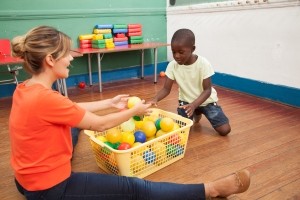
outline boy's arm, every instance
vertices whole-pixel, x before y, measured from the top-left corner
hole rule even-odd
[[[167,96],[168,96],[171,90],[174,80],[171,79],[166,76],[165,78],[166,78],[163,88],[161,89],[151,101],[152,104],[155,104]]]
[[[196,108],[204,102],[209,98],[211,94],[211,90],[212,86],[211,79],[209,76],[208,78],[204,79],[202,84],[203,86],[203,91],[197,99],[196,99],[191,103],[194,107],[194,109]]]
[[[202,84],[203,86],[203,91],[199,96],[199,97],[189,104],[181,106],[178,107],[183,108],[184,108],[188,117],[192,116],[194,112],[195,109],[209,98],[211,94],[212,83],[211,82],[211,77],[204,79]]]

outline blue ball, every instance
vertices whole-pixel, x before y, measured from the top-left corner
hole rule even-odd
[[[136,142],[144,143],[146,140],[146,136],[144,132],[140,131],[137,131],[134,133],[135,141]]]
[[[144,151],[143,156],[143,158],[147,164],[150,164],[155,162],[156,158],[156,154],[152,151],[146,150],[148,151]]]

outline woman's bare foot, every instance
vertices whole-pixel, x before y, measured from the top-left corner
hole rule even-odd
[[[236,194],[244,192],[249,188],[250,184],[250,172],[247,170],[240,170],[242,171],[235,172],[235,173],[207,184],[205,184],[205,192],[207,197],[227,197],[233,194]]]

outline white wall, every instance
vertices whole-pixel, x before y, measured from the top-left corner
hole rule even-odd
[[[216,72],[223,73],[245,78],[278,85],[300,88],[300,1],[294,1],[294,3],[284,4],[269,4],[257,6],[234,6],[219,8],[205,6],[167,7],[167,39],[169,43],[172,36],[175,31],[180,28],[189,28],[196,34],[196,53],[206,57],[212,64]],[[168,60],[172,60],[172,55],[169,47],[168,52]]]

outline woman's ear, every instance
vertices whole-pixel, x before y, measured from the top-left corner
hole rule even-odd
[[[54,66],[54,60],[51,54],[48,54],[45,58],[45,60],[46,64],[52,67]]]

